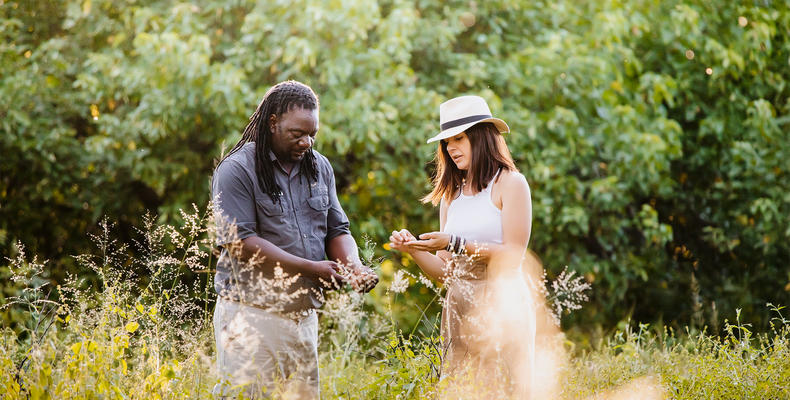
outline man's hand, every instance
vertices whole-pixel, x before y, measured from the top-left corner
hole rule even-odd
[[[362,272],[363,276],[362,281],[363,285],[361,287],[363,292],[368,292],[372,290],[379,283],[379,279],[376,273],[370,268],[366,266],[364,267]]]
[[[373,270],[366,266],[365,266],[357,271],[357,286],[353,289],[361,293],[365,293],[371,291],[378,284],[379,280],[377,274]]]
[[[354,239],[350,234],[341,234],[333,238],[327,242],[326,253],[329,258],[337,260],[343,271],[341,275],[352,287],[355,291],[362,292],[366,292],[372,290],[378,282],[378,278],[369,267],[364,267],[359,258],[358,248]]]
[[[351,264],[347,265],[341,265],[343,269],[342,274],[346,282],[350,284],[353,290],[362,293],[370,292],[376,286],[379,280],[378,277],[373,270],[368,267],[360,265],[358,267]]]
[[[326,260],[321,261],[315,261],[312,265],[312,269],[319,281],[325,289],[339,289],[345,281],[341,274],[342,270],[340,266],[337,262]]]

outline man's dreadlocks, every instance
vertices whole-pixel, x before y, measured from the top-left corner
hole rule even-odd
[[[273,163],[269,155],[271,147],[272,133],[269,127],[269,117],[273,114],[278,117],[296,107],[308,110],[316,110],[319,106],[318,97],[308,85],[292,80],[279,83],[268,90],[254,113],[250,116],[250,122],[244,130],[242,138],[230,151],[220,163],[229,156],[237,151],[245,144],[249,142],[256,142],[255,163],[256,175],[263,192],[267,193],[273,201],[278,202],[282,194],[282,190],[274,179]],[[310,180],[316,181],[318,175],[315,156],[311,147],[305,154],[300,163],[300,174],[304,174]]]

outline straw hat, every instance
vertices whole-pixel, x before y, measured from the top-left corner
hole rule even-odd
[[[509,127],[503,120],[492,117],[490,110],[485,100],[478,96],[461,96],[448,100],[440,105],[440,124],[441,132],[427,141],[429,143],[452,137],[463,132],[470,127],[476,124],[486,122],[491,122],[496,126],[500,133],[505,133],[509,132]]]

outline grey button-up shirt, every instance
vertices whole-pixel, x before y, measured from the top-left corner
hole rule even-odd
[[[337,199],[333,170],[327,158],[313,150],[316,157],[318,180],[314,181],[301,174],[299,163],[288,174],[280,165],[273,153],[267,155],[273,160],[275,180],[283,192],[279,202],[274,201],[260,188],[255,169],[255,142],[244,144],[239,150],[222,161],[215,171],[212,182],[212,191],[217,229],[217,245],[220,246],[255,235],[267,240],[292,255],[316,261],[326,259],[326,242],[339,235],[350,233],[348,219]],[[229,256],[227,249],[222,247],[215,277],[215,289],[220,297],[243,302],[281,312],[301,311],[321,306],[323,297],[319,282],[311,277],[283,277],[279,280],[272,280],[273,268],[252,267]],[[288,288],[280,287],[284,282]]]

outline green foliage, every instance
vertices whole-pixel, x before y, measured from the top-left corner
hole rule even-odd
[[[477,2],[455,1],[202,1],[190,4],[167,0],[147,0],[121,4],[107,0],[0,1],[0,153],[0,252],[11,255],[17,239],[57,265],[48,278],[63,279],[65,271],[86,273],[71,256],[90,247],[82,232],[97,231],[101,215],[118,218],[122,241],[131,241],[142,209],[154,210],[162,221],[175,222],[179,208],[208,201],[208,180],[220,151],[235,142],[266,88],[283,79],[299,79],[314,87],[322,102],[321,129],[317,146],[334,164],[341,198],[355,232],[382,244],[394,228],[407,227],[418,232],[438,229],[438,211],[417,201],[430,186],[432,147],[423,142],[437,130],[438,104],[447,98],[466,93],[481,94],[512,129],[507,144],[532,187],[534,223],[531,247],[554,275],[567,264],[593,282],[592,304],[568,321],[576,326],[615,325],[628,309],[637,320],[688,323],[696,311],[712,326],[716,311],[741,307],[764,330],[768,322],[755,316],[765,302],[790,303],[790,233],[785,217],[790,213],[788,76],[790,9],[786,2],[767,0],[740,2],[691,0]],[[428,304],[431,294],[408,291],[406,302]],[[692,273],[700,283],[695,291],[690,284]]]

